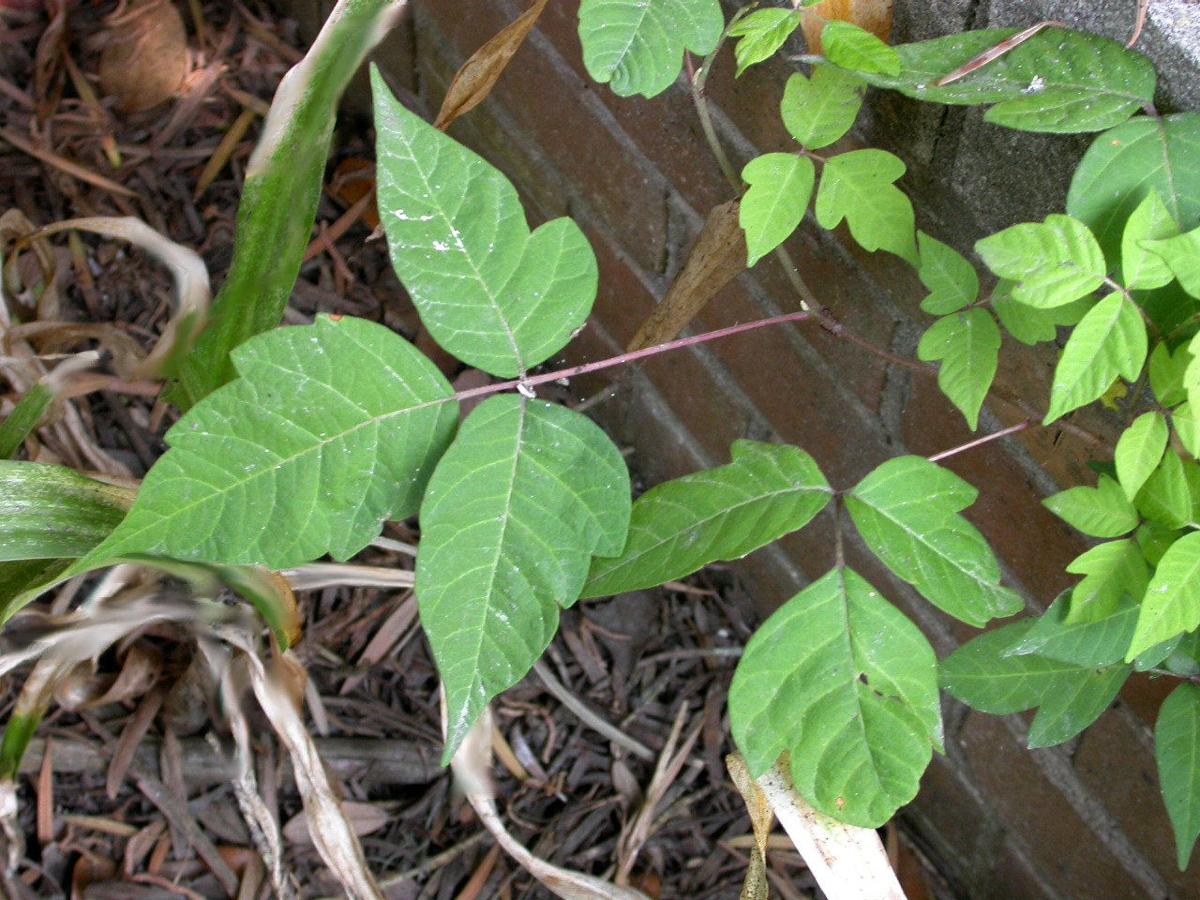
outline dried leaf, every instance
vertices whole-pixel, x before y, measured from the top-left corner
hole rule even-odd
[[[528,10],[486,42],[466,61],[453,78],[434,124],[439,129],[446,130],[453,121],[482,102],[489,94],[512,57],[520,47],[549,0],[535,0]]]
[[[802,11],[802,27],[809,52],[816,54],[822,53],[820,34],[827,21],[845,21],[867,30],[885,42],[889,41],[892,27],[894,0],[826,0],[824,2]]]
[[[674,339],[715,295],[747,267],[747,249],[744,233],[739,222],[740,200],[734,199],[712,209],[683,267],[662,301],[640,327],[626,349],[631,352]]]
[[[341,801],[340,806],[343,815],[356,835],[360,837],[376,832],[388,824],[389,818],[387,813],[375,805],[353,801]],[[313,840],[310,832],[308,814],[302,811],[291,818],[282,828],[283,838],[292,845],[313,846]]]
[[[766,863],[767,844],[774,818],[770,805],[764,793],[751,776],[742,757],[736,754],[728,754],[725,760],[728,771],[747,807],[752,824],[755,846],[740,895],[740,900],[768,900],[769,896]]]
[[[183,82],[189,67],[186,32],[181,15],[170,0],[143,0],[111,20],[99,67],[100,85],[105,94],[116,96],[119,111],[127,114],[140,112],[153,108],[173,96]]]

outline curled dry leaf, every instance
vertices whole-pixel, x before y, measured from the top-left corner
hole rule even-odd
[[[808,49],[811,53],[818,54],[822,52],[820,35],[825,23],[829,21],[845,21],[867,30],[885,42],[889,41],[893,18],[893,0],[826,0],[816,6],[803,10],[801,24]]]
[[[481,46],[464,64],[454,76],[434,124],[438,128],[444,130],[456,119],[486,99],[506,66],[523,42],[547,4],[548,0],[534,0],[533,6]]]
[[[742,757],[736,754],[728,754],[725,760],[727,769],[734,784],[743,798],[750,816],[755,846],[750,858],[750,862],[740,895],[740,900],[769,900],[769,890],[766,863],[766,850],[774,818],[770,805],[763,791],[751,776]]]
[[[353,801],[341,801],[340,806],[343,814],[355,834],[360,837],[376,832],[386,826],[389,821],[389,815],[377,806],[372,804]],[[294,816],[283,826],[282,833],[285,840],[292,845],[314,846],[310,830],[307,812],[301,812]]]
[[[116,97],[118,110],[126,115],[152,109],[174,95],[187,75],[189,65],[186,33],[182,17],[171,0],[140,0],[110,19],[99,67],[100,86],[103,92]]]

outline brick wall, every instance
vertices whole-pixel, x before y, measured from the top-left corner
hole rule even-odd
[[[704,142],[688,93],[681,84],[652,101],[619,98],[586,78],[575,30],[576,0],[554,0],[486,104],[459,120],[450,133],[490,159],[517,184],[534,222],[569,213],[588,233],[600,262],[601,288],[592,322],[570,351],[574,362],[611,355],[628,341],[678,271],[708,209],[732,196]],[[1179,874],[1154,772],[1150,728],[1167,686],[1136,675],[1113,708],[1079,739],[1059,748],[1030,751],[1023,746],[1027,717],[991,718],[946,701],[947,756],[935,758],[917,799],[901,816],[962,897],[1200,897],[1200,863]],[[728,460],[728,446],[735,438],[782,439],[811,451],[833,484],[849,485],[888,458],[906,452],[929,454],[970,439],[964,424],[928,378],[880,362],[811,325],[760,331],[654,359],[635,374],[631,387],[595,411],[635,451],[635,468],[647,484]],[[1070,171],[1087,140],[1015,134],[984,124],[978,112],[919,105],[895,96],[874,96],[856,139],[899,152],[911,168],[903,183],[915,199],[920,227],[966,251],[986,231],[1061,209]],[[1086,545],[1039,504],[1046,493],[1088,480],[1088,446],[1068,432],[1038,429],[954,458],[948,465],[981,489],[969,516],[989,538],[1005,565],[1007,579],[1039,611],[1068,583],[1062,567]],[[853,331],[910,358],[928,319],[916,308],[923,291],[910,268],[885,254],[865,254],[845,236],[806,225],[787,245],[799,269],[825,305]],[[412,22],[378,57],[391,77],[433,112],[459,63],[524,8],[518,0],[474,0],[470,5],[412,0]],[[1061,0],[897,0],[897,41],[972,27],[1022,25],[1049,16],[1119,34],[1130,25],[1136,0],[1080,4]],[[777,116],[788,65],[776,60],[735,81],[728,52],[712,74],[709,91],[719,132],[736,161],[792,145]],[[764,615],[833,562],[829,514],[821,520],[736,567]],[[694,324],[704,330],[800,307],[783,270],[771,257],[724,290]],[[1176,39],[1186,3],[1154,0],[1144,46],[1169,72],[1165,106],[1186,105],[1200,90],[1193,54]],[[870,558],[847,530],[849,560],[924,628],[942,656],[973,633],[926,604]],[[997,384],[1015,396],[1045,398],[1054,356],[1006,340]],[[1026,412],[992,401],[982,418],[985,431],[1022,420]],[[1113,435],[1113,423],[1090,411],[1072,419],[1100,435]],[[604,384],[596,379],[576,386],[583,396]]]

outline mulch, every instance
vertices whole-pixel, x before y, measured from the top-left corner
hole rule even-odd
[[[494,703],[500,812],[517,838],[541,858],[606,877],[632,856],[631,883],[655,897],[735,898],[739,893],[751,843],[749,819],[725,773],[723,758],[731,749],[724,700],[740,648],[752,632],[751,606],[728,573],[713,568],[681,585],[569,610],[541,668]],[[0,214],[17,209],[35,227],[75,216],[132,215],[203,256],[217,286],[230,261],[241,178],[273,89],[305,45],[296,27],[264,4],[178,0],[187,31],[187,71],[168,99],[142,112],[123,112],[96,84],[105,42],[128,13],[128,2],[0,2]],[[20,791],[27,846],[23,877],[33,896],[102,898],[226,896],[188,837],[198,832],[212,842],[251,898],[268,892],[228,781],[223,718],[188,677],[194,649],[181,635],[159,628],[137,636],[138,651],[108,652],[79,677],[39,730]],[[306,627],[296,652],[310,674],[308,718],[328,765],[340,778],[370,864],[392,898],[542,897],[550,895],[496,847],[441,767],[437,676],[408,590],[334,586],[299,594]],[[365,316],[415,338],[418,323],[366,215],[335,227],[369,182],[372,147],[366,125],[350,122],[337,135],[311,256],[302,271],[286,321],[302,323],[321,311]],[[14,298],[20,319],[106,325],[148,350],[170,314],[171,280],[153,260],[119,242],[80,234],[53,238],[51,301],[35,309]],[[60,335],[39,348],[52,367],[55,355],[95,348],[106,354],[108,381],[73,400],[85,439],[136,479],[160,455],[173,414],[140,385],[121,379],[111,341]],[[259,721],[257,762],[264,799],[285,826],[286,863],[303,897],[339,894],[308,841],[297,794],[265,721]],[[782,841],[769,854],[772,886],[780,898],[815,896],[815,888],[798,854]],[[408,546],[419,538],[404,525],[389,525],[384,546],[365,550],[361,564],[412,569]],[[665,784],[653,774],[678,717],[695,743],[679,774]],[[152,720],[113,797],[105,787],[120,737]],[[133,658],[144,667],[141,679],[114,702],[78,703],[112,681]],[[26,452],[46,461],[69,461],[80,453],[59,435],[44,434]],[[646,843],[630,847],[630,825],[646,803],[653,805],[653,825]],[[4,680],[0,716],[7,717],[27,668]],[[0,361],[0,414],[17,398]],[[613,742],[584,719],[606,721],[626,737]],[[225,138],[241,117],[245,135]]]

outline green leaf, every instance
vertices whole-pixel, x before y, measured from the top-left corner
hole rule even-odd
[[[971,73],[940,87],[935,83],[1016,34],[1015,28],[973,31],[896,47],[902,70],[893,74],[859,73],[871,83],[925,101],[956,105],[1000,104],[987,111],[985,121],[1023,130],[1056,133],[1094,132],[1120,124],[1153,98],[1156,78],[1151,61],[1113,40],[1081,32],[1052,28],[1044,31]]]
[[[579,9],[578,30],[585,65],[593,80],[608,84],[618,96],[642,95],[648,98],[657,95],[672,85],[681,71],[684,50],[705,57],[716,48],[724,27],[724,19],[719,0],[582,0]]]
[[[1180,229],[1189,230],[1200,225],[1200,113],[1185,113],[1162,117],[1138,117],[1096,137],[1075,171],[1067,199],[1067,211],[1090,227],[1109,259],[1117,260],[1126,221],[1151,191],[1157,192]]]
[[[1160,463],[1169,438],[1169,431],[1165,418],[1159,412],[1148,412],[1138,417],[1123,433],[1116,444],[1114,461],[1119,482],[1127,498],[1132,500]]]
[[[978,492],[955,474],[919,456],[898,457],[881,464],[846,495],[846,505],[857,528],[869,548],[897,575],[950,615],[975,626],[984,626],[992,617],[1012,615],[1023,607],[1022,599],[1012,591],[999,585],[1000,566],[983,536],[958,513],[973,503]]]
[[[326,23],[307,54],[289,73],[275,98],[263,126],[263,136],[248,163],[238,210],[232,264],[211,309],[208,326],[182,363],[178,384],[168,397],[185,410],[213,390],[237,376],[229,354],[250,337],[280,325],[312,234],[333,132],[342,93],[372,47],[384,37],[397,12],[391,0],[346,0]]]
[[[1169,695],[1160,708],[1155,727],[1155,753],[1162,796],[1175,834],[1178,867],[1182,871],[1187,868],[1200,828],[1200,687],[1193,684],[1181,684]]]
[[[916,266],[917,260],[914,233],[914,213],[910,199],[894,183],[907,171],[904,163],[891,153],[876,149],[862,149],[838,155],[826,160],[815,204],[815,214],[818,222],[824,229],[833,229],[845,218],[854,239],[867,251],[888,250]]]
[[[993,290],[990,300],[993,309],[1001,323],[1016,340],[1030,346],[1057,339],[1057,326],[1077,324],[1094,303],[1090,297],[1084,297],[1066,305],[1044,308],[1033,307],[1012,298],[1013,282],[1001,279]]]
[[[828,504],[832,491],[811,456],[796,447],[740,440],[732,445],[732,463],[659,484],[642,495],[634,504],[628,540],[618,556],[594,559],[582,597],[606,596],[655,586],[684,577],[715,561],[737,559],[805,525]]]
[[[93,480],[62,466],[25,462],[0,461],[0,562],[73,558],[85,555],[110,534],[121,521],[133,501],[134,491]]]
[[[942,743],[934,652],[920,631],[855,571],[838,567],[802,591],[771,616],[750,639],[728,692],[732,734],[753,776],[763,773],[787,752],[795,789],[816,808],[838,820],[865,827],[878,827],[914,797],[934,747]]]
[[[1134,537],[1147,563],[1152,566],[1157,566],[1165,554],[1180,536],[1181,532],[1154,522],[1144,522],[1137,530]]]
[[[1036,655],[1009,655],[1026,638],[1036,620],[1026,619],[994,630],[974,638],[941,663],[941,684],[945,690],[974,709],[994,715],[1008,715],[1037,707],[1038,711],[1030,728],[1027,742],[1030,748],[1048,747],[1068,740],[1086,728],[1108,708],[1130,673],[1129,666],[1096,667],[1079,665]]]
[[[1103,284],[1106,274],[1105,260],[1094,237],[1082,223],[1068,216],[1055,214],[1047,217],[1044,223],[1024,223],[1013,226],[977,242],[975,248],[989,268],[998,276],[1018,283],[1012,288],[1012,297],[1019,302],[1041,308],[1065,305],[1090,294]]]
[[[857,118],[862,105],[865,86],[861,80],[833,66],[816,65],[811,80],[798,71],[790,76],[786,84],[781,104],[781,114],[784,125],[794,138],[807,149],[816,150],[834,143],[848,133]]]
[[[6,562],[0,562],[0,626],[14,614],[59,580],[59,576],[71,565],[72,559],[37,559]]]
[[[1136,631],[1126,656],[1126,660],[1131,660],[1151,646],[1200,627],[1200,532],[1191,532],[1172,543],[1158,563],[1144,597]]]
[[[1112,616],[1121,608],[1126,597],[1139,601],[1144,594],[1150,577],[1150,571],[1142,551],[1134,541],[1128,539],[1099,544],[1080,555],[1065,568],[1067,572],[1086,576],[1072,589],[1071,598],[1065,620],[1070,624],[1102,621]]]
[[[1164,342],[1156,345],[1149,358],[1149,372],[1150,384],[1159,403],[1166,408],[1174,406],[1187,398],[1187,392],[1185,388],[1185,374],[1193,358],[1187,346],[1179,346],[1173,354]]]
[[[740,76],[746,69],[771,57],[784,43],[801,23],[798,11],[780,8],[769,8],[755,11],[739,20],[728,29],[727,36],[739,38],[734,49],[737,66],[736,76]]]
[[[620,552],[626,538],[631,506],[629,475],[620,452],[597,425],[568,408],[512,394],[487,399],[469,415],[456,439],[437,466],[421,506],[422,539],[416,567],[416,590],[422,619],[445,690],[449,721],[444,760],[448,761],[490,699],[524,677],[558,630],[559,609],[577,601],[593,554],[612,555]]]
[[[176,560],[288,568],[329,553],[339,560],[353,556],[378,535],[384,520],[414,515],[433,466],[451,439],[458,414],[449,383],[426,357],[389,329],[364,319],[319,317],[313,325],[281,328],[256,337],[234,350],[233,361],[241,377],[208,396],[166,434],[169,449],[148,472],[131,512],[112,535],[75,569],[84,571],[131,554],[168,557]]]
[[[903,64],[896,50],[871,33],[849,22],[833,20],[826,23],[821,33],[821,41],[826,58],[832,63],[842,68],[858,72],[894,76],[899,75]]]
[[[1050,510],[1076,529],[1091,536],[1103,538],[1118,537],[1134,529],[1138,523],[1137,512],[1118,483],[1106,475],[1101,475],[1095,488],[1084,486],[1075,487],[1046,498],[1042,503]]]
[[[1007,651],[1007,655],[1036,655],[1081,666],[1106,666],[1122,662],[1137,623],[1139,607],[1134,598],[1124,595],[1117,606],[1105,617],[1071,621],[1069,608],[1074,602],[1073,597],[1060,596],[1035,623],[1024,636]]]
[[[1193,457],[1200,457],[1200,416],[1197,416],[1190,402],[1186,402],[1171,411],[1172,425],[1177,436],[1184,447]]]
[[[765,255],[775,249],[794,232],[803,218],[811,197],[815,176],[814,163],[809,159],[791,154],[776,152],[762,155],[750,161],[743,169],[742,177],[750,186],[741,203],[739,211],[739,221],[746,235],[748,258],[748,265],[752,266]]]
[[[377,70],[373,72],[378,153],[378,199],[393,264],[431,336],[447,351],[470,365],[500,377],[515,378],[559,351],[587,318],[598,289],[595,255],[579,227],[568,218],[555,219],[530,232],[515,189],[500,171],[405,108],[391,94]]]
[[[1200,298],[1200,227],[1182,234],[1159,240],[1142,240],[1140,246],[1161,260],[1190,296]]]
[[[963,414],[972,430],[977,430],[980,409],[995,376],[1001,339],[1000,331],[991,315],[985,309],[975,308],[939,319],[922,337],[918,347],[918,357],[925,362],[943,360],[938,372],[938,383],[943,392]]]
[[[47,383],[35,383],[24,395],[13,410],[0,424],[0,460],[11,459],[17,454],[25,440],[42,422],[54,399],[54,391]]]
[[[1085,405],[1101,397],[1120,376],[1131,382],[1140,375],[1147,353],[1147,336],[1145,324],[1136,305],[1122,294],[1113,293],[1096,304],[1082,319],[1069,338],[1055,369],[1050,402],[1043,424],[1049,424],[1072,410]]]
[[[934,315],[948,315],[974,303],[979,293],[979,280],[974,266],[953,248],[923,232],[918,230],[919,259],[918,274],[924,286],[931,292],[921,303],[921,310]]]
[[[1181,458],[1173,451],[1168,451],[1136,498],[1137,509],[1146,519],[1162,524],[1170,528],[1180,528],[1192,521],[1193,501]]]
[[[1129,217],[1122,234],[1121,251],[1122,283],[1130,290],[1158,288],[1168,284],[1173,277],[1170,269],[1157,254],[1146,249],[1144,241],[1155,241],[1173,237],[1179,234],[1179,228],[1156,190],[1151,189]]]

